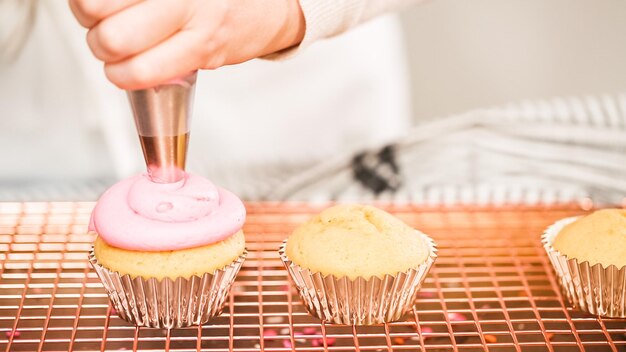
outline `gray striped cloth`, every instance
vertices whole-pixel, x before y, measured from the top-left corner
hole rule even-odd
[[[529,204],[579,201],[590,198],[597,203],[620,204],[626,194],[626,93],[609,96],[574,98],[558,98],[542,101],[527,101],[502,107],[483,109],[436,120],[418,125],[404,137],[388,145],[376,147],[357,155],[343,155],[319,164],[292,177],[277,186],[264,198],[287,200],[377,200],[437,204]]]

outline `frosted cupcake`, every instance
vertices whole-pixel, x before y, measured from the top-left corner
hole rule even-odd
[[[166,184],[153,183],[146,175],[139,175],[115,184],[103,194],[93,211],[89,229],[98,235],[89,258],[120,317],[139,326],[166,328],[200,325],[219,315],[231,286],[246,256],[245,241],[241,229],[245,219],[245,209],[243,204],[234,194],[215,186],[209,181],[200,177],[188,174],[178,183]]]
[[[591,314],[609,317],[626,317],[626,210],[618,209],[606,209],[597,211],[587,216],[567,218],[559,221],[548,228],[543,237],[544,246],[556,271],[561,286],[570,303]]]
[[[332,323],[366,325],[399,320],[413,305],[420,287],[436,257],[436,247],[431,239],[390,214],[371,206],[355,205],[338,205],[325,210],[297,228],[281,246],[280,255],[308,311],[321,319]]]

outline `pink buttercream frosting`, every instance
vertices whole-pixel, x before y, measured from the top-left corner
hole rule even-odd
[[[243,225],[246,213],[244,205],[238,197],[231,193],[213,185],[209,180],[188,173],[182,181],[168,184],[152,182],[145,173],[121,181],[109,188],[100,198],[91,215],[89,230],[97,232],[107,243],[115,247],[131,250],[152,251],[176,250],[201,246],[221,241],[239,231]]]

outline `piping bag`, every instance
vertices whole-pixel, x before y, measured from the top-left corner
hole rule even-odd
[[[175,183],[185,178],[185,167],[190,130],[190,124],[197,72],[194,72],[184,77],[167,82],[154,87],[136,90],[128,90],[127,93],[133,113],[137,131],[141,144],[149,176],[152,181],[158,183]]]

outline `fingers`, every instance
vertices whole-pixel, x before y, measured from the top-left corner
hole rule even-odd
[[[156,45],[169,37],[182,28],[189,13],[189,8],[170,0],[152,0],[139,3],[104,19],[89,31],[87,35],[87,41],[94,55],[99,59],[105,62],[115,62],[144,51]]]
[[[215,46],[210,44],[195,32],[183,30],[175,34],[166,41],[140,54],[123,61],[115,63],[109,63],[105,65],[105,72],[109,80],[122,89],[132,90],[151,87],[176,78],[182,77],[190,72],[205,66],[207,57],[215,52]],[[220,62],[223,58],[215,56],[210,64],[221,66]]]
[[[92,27],[103,19],[144,0],[69,0],[69,5],[71,9],[78,21],[83,27],[88,28]]]

